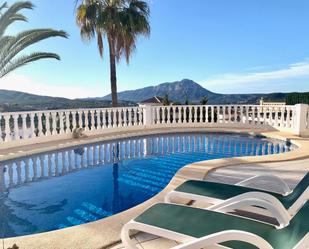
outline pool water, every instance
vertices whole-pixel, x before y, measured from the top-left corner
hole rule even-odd
[[[288,152],[294,147],[281,141],[250,136],[231,134],[203,133],[199,134],[177,134],[148,136],[107,142],[37,155],[7,162],[2,165],[1,200],[1,238],[24,235],[54,230],[95,221],[121,212],[137,205],[154,196],[165,187],[180,168],[190,163],[203,160],[241,156],[263,155]]]

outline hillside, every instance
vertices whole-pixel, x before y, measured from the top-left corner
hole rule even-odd
[[[36,95],[22,92],[5,90],[0,90],[0,111],[3,112],[21,111],[40,110],[64,109],[77,108],[88,108],[111,107],[111,101],[106,100],[94,99],[78,99],[70,100],[72,99],[53,97]],[[121,105],[134,105],[135,103],[130,102],[126,101],[122,101]]]
[[[285,93],[257,94],[221,94],[212,92],[204,88],[197,83],[191,80],[183,79],[185,80],[168,83],[164,83],[156,86],[147,87],[135,90],[127,91],[122,92],[118,93],[118,99],[123,100],[137,102],[150,98],[154,96],[158,96],[162,97],[167,94],[172,101],[176,102],[183,103],[187,100],[192,103],[199,103],[202,98],[206,96],[209,104],[233,104],[237,103],[242,104],[254,104],[258,103],[259,99],[263,96],[265,100],[281,101],[285,99],[286,95]],[[102,98],[104,100],[110,100],[112,96],[108,95]]]
[[[221,94],[212,92],[204,88],[192,80],[184,79],[185,80],[169,83],[165,83],[155,86],[147,87],[135,90],[121,92],[118,94],[120,106],[132,106],[141,101],[156,96],[164,97],[167,93],[173,102],[183,103],[187,100],[191,103],[200,103],[201,99],[206,96],[209,99],[208,104],[257,104],[260,98],[262,97],[266,100],[279,101],[284,101],[289,93],[252,94]],[[110,95],[100,98],[71,99],[36,95],[17,91],[0,90],[0,112],[24,111],[37,110],[67,109],[74,108],[88,108],[111,107],[111,99]],[[308,97],[308,93],[304,93],[307,99]]]

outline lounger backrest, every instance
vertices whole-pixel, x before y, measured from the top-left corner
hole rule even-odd
[[[292,198],[294,202],[297,201],[297,200],[306,190],[309,186],[309,171],[297,185],[294,189],[292,193],[291,194],[291,198]]]

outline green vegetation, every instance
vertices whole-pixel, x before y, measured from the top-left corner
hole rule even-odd
[[[81,35],[83,39],[90,40],[96,36],[100,55],[103,58],[103,38],[106,36],[109,49],[111,86],[112,100],[113,106],[118,106],[117,89],[116,64],[121,58],[124,55],[128,64],[130,57],[136,46],[137,37],[140,35],[148,36],[150,34],[149,15],[150,11],[147,3],[140,0],[83,0],[77,9],[76,19],[81,31]]]
[[[17,57],[23,50],[32,45],[40,41],[53,37],[62,37],[67,38],[68,36],[66,32],[62,31],[58,31],[51,29],[37,29],[27,30],[19,33],[15,35],[4,35],[9,26],[17,21],[27,22],[27,18],[19,12],[24,9],[33,9],[34,5],[30,2],[26,1],[24,2],[17,2],[12,5],[9,8],[6,1],[0,7],[0,78],[3,77],[14,70],[29,63],[42,59],[50,58],[60,60],[60,56],[54,53],[40,52],[34,52],[28,55],[22,55]]]
[[[286,104],[291,105],[299,104],[300,103],[305,104],[309,104],[309,92],[306,92],[302,93],[289,93],[286,97]]]
[[[171,104],[171,100],[170,102],[168,94],[165,94],[163,98],[163,105],[166,106],[170,105]]]
[[[4,90],[0,90],[0,112],[26,111],[43,110],[69,109],[84,108],[94,108],[111,107],[111,101],[94,98],[92,99],[72,99],[74,100],[64,98],[43,96],[14,91]],[[119,105],[126,106],[135,106],[136,104],[132,102],[124,101],[120,101]]]
[[[200,102],[201,105],[207,105],[208,101],[208,100],[207,96],[204,96]]]

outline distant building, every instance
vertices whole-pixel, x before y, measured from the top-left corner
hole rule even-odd
[[[141,105],[143,106],[147,105],[154,106],[159,105],[157,106],[162,105],[163,105],[163,98],[162,98],[158,96],[154,96],[154,97],[144,100],[139,103],[140,107]]]
[[[279,106],[286,105],[286,102],[272,102],[264,101],[264,100],[263,96],[260,100],[260,105],[263,106]]]

